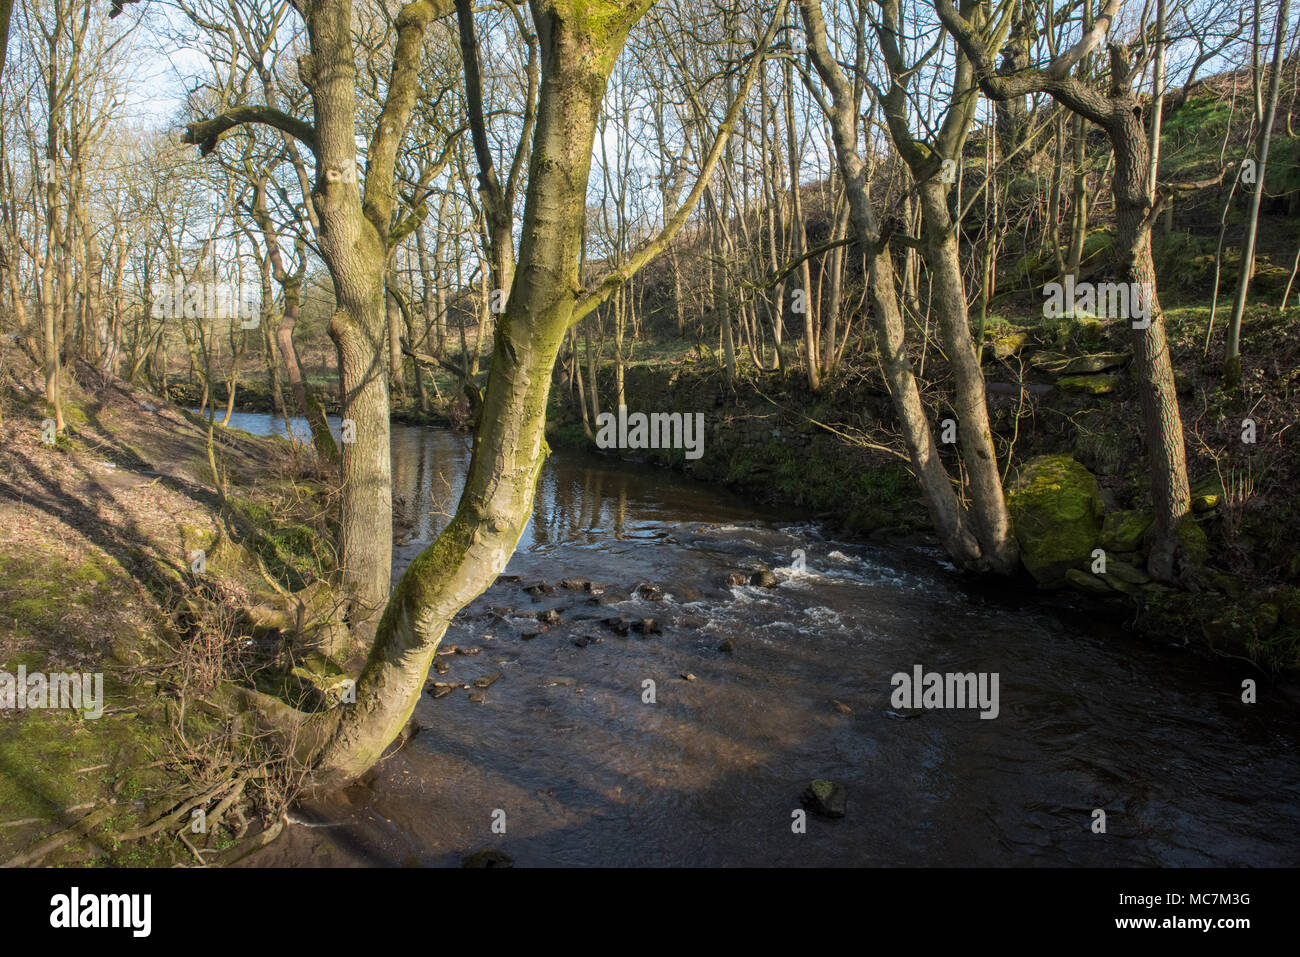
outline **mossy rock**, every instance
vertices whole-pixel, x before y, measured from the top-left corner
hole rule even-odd
[[[1114,592],[1109,584],[1101,576],[1074,568],[1066,569],[1064,580],[1072,586],[1083,593],[1101,596],[1112,596]]]
[[[830,818],[841,818],[845,816],[846,806],[846,792],[842,786],[826,779],[813,779],[801,795],[801,803],[808,809],[820,816]]]
[[[1036,352],[1029,358],[1029,362],[1032,367],[1055,373],[1060,373],[1071,360],[1067,354],[1052,350],[1041,350]]]
[[[1105,337],[1105,331],[1103,323],[1096,319],[1083,319],[1080,323],[1078,334],[1078,338],[1080,342],[1089,343],[1100,343]]]
[[[1125,365],[1131,358],[1128,354],[1111,352],[1080,356],[1070,359],[1060,371],[1064,375],[1070,376],[1094,374]]]
[[[1104,509],[1095,477],[1070,455],[1047,455],[1030,459],[1020,469],[1008,492],[1008,507],[1013,518],[1023,564],[1034,578],[1044,584],[1060,583],[1069,568],[1085,568],[1090,564],[1092,551],[1098,541]]]
[[[1022,331],[1017,331],[999,337],[994,340],[991,347],[994,360],[1001,360],[1013,357],[1023,349],[1028,340],[1028,335]]]
[[[1101,395],[1111,393],[1118,387],[1120,380],[1117,375],[1109,373],[1097,373],[1088,375],[1069,375],[1059,378],[1055,384],[1063,391],[1083,393],[1089,395]]]
[[[1209,555],[1209,545],[1207,535],[1191,516],[1187,516],[1179,526],[1177,532],[1184,558],[1199,567],[1205,564]]]
[[[1153,515],[1139,509],[1107,513],[1102,522],[1100,545],[1109,552],[1114,551],[1134,552],[1139,551],[1144,534],[1153,522]]]
[[[1210,475],[1194,483],[1191,488],[1191,506],[1194,512],[1201,513],[1211,511],[1222,503],[1224,495],[1222,480],[1216,475]]]
[[[1117,581],[1133,585],[1144,585],[1151,581],[1150,576],[1142,569],[1136,566],[1120,560],[1108,560],[1106,567],[1106,576]]]

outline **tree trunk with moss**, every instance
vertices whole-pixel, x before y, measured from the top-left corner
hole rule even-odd
[[[534,0],[533,13],[542,53],[542,81],[516,281],[512,283],[505,312],[498,317],[490,376],[465,488],[455,515],[437,540],[409,565],[385,610],[374,646],[357,686],[356,703],[330,713],[337,726],[317,762],[317,780],[322,783],[351,779],[369,768],[410,719],[440,641],[452,617],[493,582],[505,567],[529,519],[537,478],[545,457],[544,425],[553,367],[572,316],[579,284],[578,260],[594,131],[608,78],[629,29],[649,5],[646,0],[632,4],[570,0]]]

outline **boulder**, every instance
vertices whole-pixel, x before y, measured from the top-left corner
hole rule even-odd
[[[1108,559],[1106,569],[1106,575],[1117,579],[1121,582],[1137,585],[1148,584],[1152,579],[1143,569],[1120,560],[1114,560]]]
[[[1013,519],[1023,564],[1036,580],[1044,584],[1059,584],[1069,568],[1087,568],[1091,560],[1091,553],[1099,538],[1103,506],[1095,477],[1070,455],[1046,455],[1030,459],[1021,467],[1008,492],[1008,507]]]
[[[1104,580],[1104,576],[1083,571],[1076,568],[1066,569],[1064,580],[1079,591],[1099,596],[1110,596],[1114,594],[1110,585]]]

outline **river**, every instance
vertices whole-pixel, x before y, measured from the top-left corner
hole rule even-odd
[[[458,616],[442,642],[477,654],[440,654],[432,680],[469,684],[437,699],[424,693],[413,715],[423,730],[360,784],[300,810],[286,834],[246,864],[454,866],[469,852],[496,847],[521,866],[650,865],[926,865],[1260,866],[1300,864],[1300,729],[1295,700],[1244,665],[1208,661],[1151,643],[1030,587],[995,589],[957,574],[934,548],[871,545],[839,539],[809,517],[776,510],[670,472],[559,450],[543,469],[532,520],[502,579]],[[415,521],[394,548],[394,579],[447,521],[468,465],[469,438],[448,430],[393,426],[394,489]],[[923,671],[998,674],[997,718],[983,719],[978,709],[900,711],[891,706],[891,677]],[[800,793],[812,778],[830,779],[845,789],[846,815],[833,821],[810,815],[799,834]],[[762,564],[776,571],[776,588],[728,584],[732,572],[750,573]],[[230,424],[259,434],[284,430],[271,416],[237,412]],[[663,630],[621,635],[601,620],[619,616]],[[1244,678],[1259,680],[1259,704],[1241,702]],[[599,594],[559,586],[572,578],[590,579]],[[1105,811],[1105,833],[1094,833],[1095,810]],[[472,682],[500,675],[485,691]],[[560,619],[542,631],[550,608]],[[542,581],[554,591],[524,591]]]

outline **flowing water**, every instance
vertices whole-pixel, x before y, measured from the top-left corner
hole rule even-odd
[[[442,642],[477,654],[441,653],[432,680],[467,684],[438,699],[424,693],[413,715],[423,730],[367,779],[334,798],[305,807],[283,837],[248,864],[454,866],[470,851],[497,847],[522,865],[1293,865],[1300,862],[1300,721],[1288,692],[1260,680],[1260,704],[1241,703],[1241,681],[1257,673],[1148,643],[1031,588],[997,590],[955,574],[934,549],[874,546],[838,539],[810,518],[775,510],[669,472],[561,451],[542,472],[532,520],[503,577],[458,617]],[[468,438],[445,430],[393,426],[394,485],[414,521],[394,548],[394,577],[437,533],[454,507],[468,459]],[[999,713],[989,721],[975,709],[894,711],[891,675],[927,671],[998,673]],[[805,834],[793,827],[802,789],[815,777],[842,785],[848,813],[837,821],[808,816]],[[650,617],[663,632],[619,634],[601,622],[620,615],[636,623]],[[773,568],[778,586],[729,585],[729,574]],[[237,414],[232,425],[263,434],[284,426],[266,415]],[[601,595],[559,586],[574,577],[603,585]],[[1093,833],[1094,809],[1106,811],[1106,833]],[[662,599],[640,595],[641,584],[662,589]],[[549,609],[559,609],[559,622],[542,629]],[[540,581],[556,587],[548,593],[524,590]],[[484,692],[473,680],[500,675]]]

